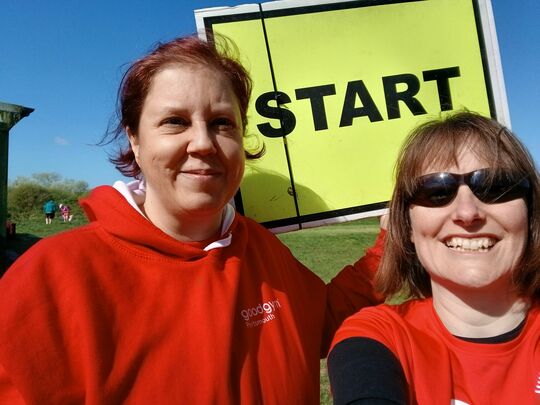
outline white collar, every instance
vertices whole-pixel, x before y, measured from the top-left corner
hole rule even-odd
[[[117,181],[113,184],[113,188],[120,192],[122,195],[131,206],[144,217],[148,219],[141,210],[140,206],[142,206],[145,200],[146,192],[146,185],[144,180],[135,180],[128,183],[121,181]],[[232,234],[229,229],[235,217],[235,211],[231,203],[225,206],[221,231],[221,239],[215,241],[206,246],[203,250],[207,251],[218,248],[223,248],[229,246],[232,241]]]

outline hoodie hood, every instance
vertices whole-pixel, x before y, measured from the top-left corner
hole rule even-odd
[[[116,189],[110,186],[101,186],[92,190],[89,196],[80,200],[80,204],[89,220],[91,222],[99,226],[111,235],[129,244],[138,249],[142,249],[149,253],[153,251],[187,260],[194,260],[208,255],[208,250],[227,246],[230,242],[232,230],[235,226],[236,220],[232,220],[224,238],[209,245],[196,242],[181,242],[166,234],[154,225]],[[228,239],[230,240],[225,245],[218,243]]]

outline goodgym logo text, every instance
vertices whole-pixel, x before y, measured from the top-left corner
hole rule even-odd
[[[252,307],[243,309],[239,312],[245,322],[247,327],[252,327],[259,326],[270,321],[274,320],[276,317],[275,311],[281,308],[281,304],[278,299],[276,299],[263,302],[258,304]]]

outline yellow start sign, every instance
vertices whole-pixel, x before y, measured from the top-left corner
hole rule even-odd
[[[489,0],[417,0],[302,1],[294,0],[195,11],[198,28],[210,37],[217,32],[231,38],[239,48],[241,61],[254,79],[254,90],[250,107],[247,141],[265,142],[266,153],[261,159],[247,163],[245,176],[235,202],[240,211],[269,227],[280,231],[375,215],[384,211],[392,190],[394,161],[403,139],[414,126],[445,113],[464,108],[497,118],[508,125],[509,119],[491,8]]]

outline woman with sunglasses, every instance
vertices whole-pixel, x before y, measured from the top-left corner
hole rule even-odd
[[[429,122],[414,130],[405,143],[397,164],[396,185],[390,207],[390,216],[384,256],[378,276],[378,285],[385,295],[411,299],[399,305],[383,305],[362,310],[344,322],[336,334],[328,360],[329,373],[336,404],[406,404],[537,404],[540,400],[540,313],[538,301],[540,294],[540,186],[538,173],[528,152],[512,133],[493,120],[468,112],[461,112],[442,120]]]

